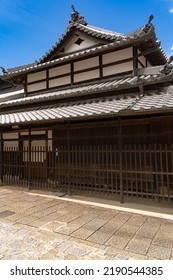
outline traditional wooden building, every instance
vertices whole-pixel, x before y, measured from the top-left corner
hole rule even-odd
[[[25,185],[31,188],[37,188],[68,191],[77,193],[81,192],[106,195],[118,195],[122,203],[125,196],[165,199],[169,201],[173,196],[173,88],[172,84],[173,78],[172,66],[161,47],[156,35],[151,15],[146,24],[140,28],[127,34],[123,34],[89,25],[73,6],[73,11],[65,33],[53,47],[40,59],[32,64],[9,69],[3,69],[3,73],[0,77],[0,125],[1,129],[0,166],[0,176],[1,184],[19,185]]]

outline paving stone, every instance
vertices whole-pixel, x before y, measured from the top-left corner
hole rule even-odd
[[[162,231],[160,229],[153,240],[152,244],[155,245],[161,246],[164,247],[173,249],[173,232],[166,231]]]
[[[145,255],[147,252],[152,240],[147,238],[140,237],[134,236],[136,237],[132,238],[126,247],[125,250],[139,254],[141,254]]]
[[[7,217],[7,220],[11,221],[15,221],[14,222],[19,220],[25,217],[23,214],[15,213],[17,214],[14,214],[10,216]]]
[[[94,219],[92,214],[85,214],[81,216],[76,218],[75,221],[77,223],[81,224],[81,226],[89,222]]]
[[[107,224],[103,225],[99,230],[100,230],[105,233],[106,233],[111,236],[114,234],[116,234],[114,233],[118,230],[112,226],[112,227],[107,226]]]
[[[98,218],[106,220],[109,220],[114,217],[118,214],[118,211],[114,210],[107,210],[105,211],[98,216]]]
[[[147,253],[147,256],[151,257],[155,259],[166,260],[170,258],[171,256],[171,249],[165,248],[160,246],[152,245],[151,245]]]
[[[92,216],[96,218],[97,216],[97,218],[104,213],[105,210],[101,209],[102,208],[91,207],[89,213],[87,214],[92,214]]]
[[[92,233],[93,235],[93,232],[95,231],[84,228],[80,228],[78,229],[71,234],[71,236],[79,238],[84,240],[88,238]]]
[[[73,213],[68,214],[58,218],[59,221],[68,223],[72,221],[73,221],[81,215],[71,212]]]
[[[132,238],[139,228],[139,226],[131,225],[130,225],[126,223],[117,231],[116,231],[115,235],[118,236],[128,238]]]
[[[92,252],[93,250],[94,249],[85,246],[74,244],[76,245],[71,246],[69,250],[67,250],[67,253],[74,256],[78,259],[80,257],[85,256]]]
[[[113,234],[103,232],[102,230],[98,230],[89,237],[86,239],[89,241],[100,244],[104,244],[109,240],[112,235]]]
[[[161,231],[166,231],[173,232],[173,221],[168,220],[164,220],[161,225],[160,228]]]
[[[128,221],[132,216],[132,214],[121,212],[113,219],[118,219],[118,220],[123,222],[124,223]]]
[[[128,225],[141,226],[144,222],[146,219],[146,217],[141,215],[133,215],[127,222]]]
[[[160,226],[162,224],[163,220],[164,219],[159,218],[155,217],[157,218],[153,217],[147,217],[146,221],[145,221],[147,224],[156,225]]]
[[[6,218],[14,214],[15,214],[15,212],[7,210],[3,211],[0,211],[0,216],[1,220],[2,218]]]
[[[17,220],[17,223],[23,224],[27,224],[26,225],[32,222],[37,220],[37,218],[33,216],[29,216],[25,217],[21,218],[23,219]]]
[[[51,231],[55,231],[55,232],[62,228],[63,227],[64,227],[68,224],[61,222],[56,221],[52,221],[50,222],[49,222],[41,226],[41,229]]]
[[[77,224],[70,225],[68,224],[55,230],[53,231],[63,234],[70,235],[79,228],[79,225]]]
[[[127,244],[129,243],[130,239],[131,238],[127,238],[113,235],[106,243],[106,245],[107,245],[118,248],[119,249],[124,249]]]
[[[138,236],[139,236],[152,239],[153,238],[154,238],[159,229],[159,225],[157,224],[154,225],[150,224],[144,223],[139,229],[137,233],[135,234]]]
[[[88,223],[84,225],[84,228],[91,230],[97,230],[98,229],[106,223],[107,221],[103,219],[98,219],[96,218],[94,219]]]
[[[69,241],[65,241],[57,247],[59,252],[62,253],[67,250],[67,249],[73,245],[73,242]]]
[[[140,259],[173,259],[173,221],[152,217],[128,213],[115,210],[101,208],[93,206],[87,206],[77,203],[43,197],[17,190],[13,190],[9,191],[0,189],[0,212],[7,211],[15,212],[15,214],[0,218],[0,259],[11,259],[15,260],[20,259],[55,259],[59,260],[64,259],[71,259],[75,260],[79,259],[92,260],[98,259],[102,260],[107,259],[121,260]]]

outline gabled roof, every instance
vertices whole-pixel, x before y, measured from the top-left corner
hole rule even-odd
[[[40,70],[48,66],[61,64],[61,63],[65,62],[79,58],[86,57],[89,55],[92,55],[100,52],[101,51],[114,50],[118,48],[122,47],[126,45],[137,44],[142,41],[146,41],[144,40],[148,38],[148,36],[151,37],[154,35],[154,29],[152,26],[151,29],[146,33],[141,30],[139,33],[139,31],[131,33],[131,35],[126,37],[117,37],[116,41],[99,46],[95,46],[95,47],[77,52],[60,57],[51,61],[44,62],[40,63],[34,63],[13,68],[6,69],[8,70],[8,76],[6,73],[5,77],[21,74],[28,72],[31,72],[36,70]],[[168,60],[158,41],[159,40],[155,40],[155,44],[156,52],[152,52],[150,55],[152,60],[156,55],[159,59],[161,64],[165,64]],[[145,42],[144,44],[144,49],[145,47]]]
[[[16,75],[41,69],[49,65],[53,65],[68,61],[89,55],[91,55],[101,51],[105,51],[111,49],[122,48],[126,46],[136,44],[140,46],[141,51],[147,51],[153,48],[154,50],[151,54],[147,54],[147,56],[152,65],[162,65],[167,62],[167,58],[156,36],[154,26],[151,22],[154,16],[150,16],[150,17],[147,23],[143,26],[139,28],[134,31],[124,34],[93,26],[88,24],[80,14],[73,8],[73,12],[71,15],[71,19],[65,32],[55,45],[38,60],[30,64],[7,69],[7,73],[3,75],[8,78],[9,75]],[[76,31],[81,32],[86,35],[97,40],[97,44],[88,48],[84,49],[71,53],[66,53],[62,54],[62,50],[64,47],[74,35]],[[150,41],[150,44],[147,43]]]

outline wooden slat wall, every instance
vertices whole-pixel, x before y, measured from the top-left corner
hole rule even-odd
[[[80,193],[80,192],[91,193],[106,195],[120,195],[120,179],[123,183],[123,195],[133,197],[154,198],[170,200],[173,196],[173,145],[130,144],[122,146],[122,171],[120,170],[119,151],[117,145],[72,145],[70,148],[70,156],[68,156],[68,151],[67,146],[63,145],[55,149],[46,149],[46,147],[32,147],[30,158],[29,155],[29,149],[25,146],[22,151],[14,147],[4,147],[4,159],[3,182],[5,184],[27,186],[30,182],[32,188],[36,188],[68,191],[70,187],[71,192]],[[30,165],[27,159],[31,159]]]

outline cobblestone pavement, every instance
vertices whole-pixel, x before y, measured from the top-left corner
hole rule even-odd
[[[73,202],[47,196],[42,196],[38,194],[30,194],[29,192],[15,189],[7,189],[0,187],[0,259],[5,260],[30,259],[64,259],[87,260],[98,259],[96,260],[119,259],[123,260],[130,259],[173,259],[173,221],[159,218],[118,211],[113,209],[105,208]]]

